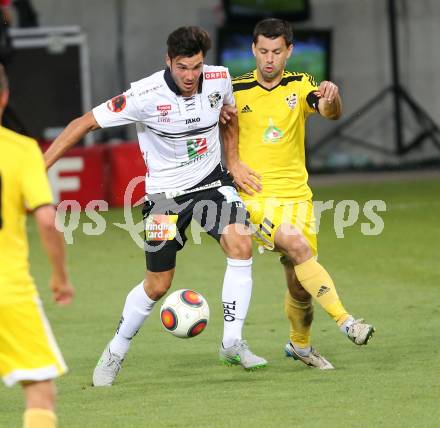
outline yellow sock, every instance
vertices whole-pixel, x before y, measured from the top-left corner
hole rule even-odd
[[[293,298],[287,289],[285,296],[285,313],[289,320],[291,325],[290,332],[290,341],[301,348],[305,348],[310,346],[310,335],[311,325],[313,318],[313,307],[311,301],[303,302],[297,300]]]
[[[57,418],[54,412],[46,409],[31,408],[24,411],[24,423],[23,428],[56,428],[57,424]]]
[[[338,324],[340,327],[349,317],[349,315],[343,306],[339,298],[332,280],[327,271],[312,257],[308,260],[294,267],[296,275],[303,288],[311,294],[311,295]]]

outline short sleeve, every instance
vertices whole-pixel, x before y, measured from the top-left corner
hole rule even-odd
[[[313,77],[311,75],[304,73],[302,81],[301,90],[301,102],[306,113],[306,115],[314,113],[319,112],[318,105],[320,97],[318,92],[319,88]]]
[[[139,116],[140,110],[136,101],[133,89],[129,89],[123,93],[112,98],[96,107],[92,110],[94,117],[101,128],[106,128],[128,124],[140,121]]]
[[[232,83],[229,71],[227,71],[226,85],[223,104],[226,105],[235,105],[235,99],[234,99]]]
[[[21,182],[23,195],[25,204],[28,209],[33,210],[43,205],[52,204],[53,202],[53,198],[46,171],[43,158],[42,153],[36,141],[32,141],[26,149],[23,168],[21,169],[22,173]]]

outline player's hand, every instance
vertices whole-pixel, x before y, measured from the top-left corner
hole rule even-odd
[[[318,91],[321,97],[327,100],[328,103],[332,103],[338,98],[339,94],[339,89],[337,85],[330,81],[322,81],[319,86],[319,90]]]
[[[219,119],[222,124],[226,124],[231,120],[231,116],[236,116],[237,114],[237,108],[233,105],[223,105],[223,106],[220,112],[220,116]]]
[[[50,281],[50,287],[52,291],[52,295],[53,299],[57,304],[62,305],[67,305],[72,303],[74,296],[74,288],[70,283],[68,279],[62,279],[53,274]]]
[[[261,177],[258,173],[250,168],[244,163],[241,161],[239,161],[234,164],[228,167],[231,174],[234,179],[234,181],[245,193],[249,195],[253,195],[255,193],[253,191],[259,192],[263,189],[260,181]]]

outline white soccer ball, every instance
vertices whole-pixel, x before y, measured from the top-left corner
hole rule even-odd
[[[161,307],[160,312],[160,316],[162,324],[166,330],[175,336],[181,338],[190,338],[198,335],[206,328],[209,318],[209,307],[205,298],[198,292],[188,289],[182,289],[174,292],[167,297]]]

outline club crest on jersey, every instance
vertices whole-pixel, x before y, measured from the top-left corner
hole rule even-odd
[[[220,93],[218,92],[214,92],[208,95],[208,99],[210,103],[211,108],[216,109],[217,109],[220,107],[220,103],[222,99],[222,97]]]
[[[126,96],[122,94],[113,98],[109,101],[107,103],[107,108],[111,111],[116,113],[120,112],[125,109],[126,103]]]
[[[284,134],[284,133],[281,129],[274,125],[273,120],[271,117],[269,120],[269,125],[264,132],[263,137],[263,141],[266,143],[276,143],[280,141]]]
[[[292,110],[294,109],[297,103],[297,95],[294,93],[291,94],[285,98],[285,99],[287,103],[289,108]]]

